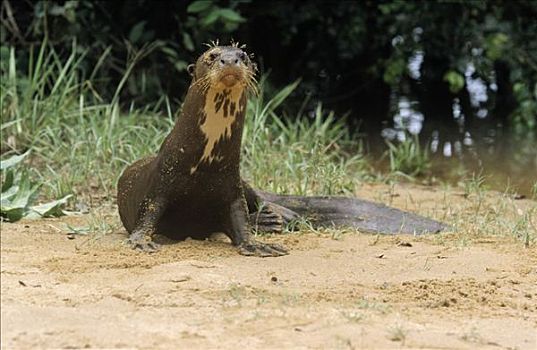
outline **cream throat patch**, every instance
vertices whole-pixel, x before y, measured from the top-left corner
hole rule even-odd
[[[227,89],[220,89],[212,88],[207,91],[205,104],[203,109],[204,117],[203,123],[199,126],[205,137],[206,142],[203,154],[196,166],[191,168],[191,174],[195,172],[200,164],[204,162],[210,163],[221,160],[221,156],[216,156],[214,153],[215,146],[219,141],[232,138],[232,126],[238,116],[242,113],[245,106],[240,103],[244,89],[241,85],[236,87]]]

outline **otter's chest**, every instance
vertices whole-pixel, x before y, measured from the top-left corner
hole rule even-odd
[[[231,163],[239,161],[241,139],[242,135],[242,129],[246,104],[246,100],[242,90],[236,89],[229,89],[219,90],[209,89],[206,94],[204,106],[199,116],[199,121],[197,124],[197,132],[200,137],[200,149],[199,158],[190,169],[191,175],[200,169],[214,169],[221,164],[225,165]]]

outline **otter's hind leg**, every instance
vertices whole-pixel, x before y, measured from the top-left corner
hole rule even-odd
[[[255,190],[244,181],[242,183],[247,204],[250,224],[255,231],[269,233],[282,233],[286,226],[299,218],[298,214],[291,210],[273,203],[265,201],[257,194]]]

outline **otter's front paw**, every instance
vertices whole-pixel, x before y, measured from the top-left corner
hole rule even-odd
[[[148,239],[144,238],[136,239],[138,238],[129,238],[126,243],[133,249],[139,251],[141,251],[147,253],[152,253],[156,252],[160,249],[160,245]]]
[[[239,253],[246,256],[269,257],[274,257],[281,256],[289,254],[287,249],[277,244],[271,244],[263,243],[255,241],[250,241],[239,245]]]

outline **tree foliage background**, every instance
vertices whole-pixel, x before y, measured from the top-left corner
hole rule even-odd
[[[460,100],[468,124],[475,118],[475,111],[469,102],[467,87],[468,79],[478,77],[484,81],[491,97],[487,102],[491,118],[523,130],[536,130],[537,123],[537,1],[399,1],[395,0],[329,1],[163,1],[141,0],[106,1],[50,1],[2,0],[1,11],[0,47],[1,69],[5,70],[11,46],[17,50],[19,60],[29,59],[26,52],[35,51],[45,42],[66,55],[74,48],[85,55],[81,63],[83,78],[89,79],[103,99],[113,96],[123,77],[129,75],[121,94],[122,105],[157,103],[166,95],[179,104],[189,83],[186,67],[205,49],[202,44],[217,39],[226,44],[232,38],[248,45],[248,50],[255,53],[263,72],[271,70],[269,81],[275,86],[287,84],[298,78],[303,79],[296,97],[299,104],[306,97],[313,101],[322,100],[329,108],[373,111],[359,117],[379,121],[389,108],[389,98],[392,91],[408,90],[422,100],[426,119],[451,117],[451,113],[438,113],[438,109],[450,110],[453,97]],[[418,52],[422,57],[419,79],[409,73],[409,64]],[[29,62],[23,62],[16,68],[24,70]],[[471,64],[474,69],[469,76],[466,68]],[[427,103],[434,105],[428,113]],[[136,64],[130,70],[128,62]]]

